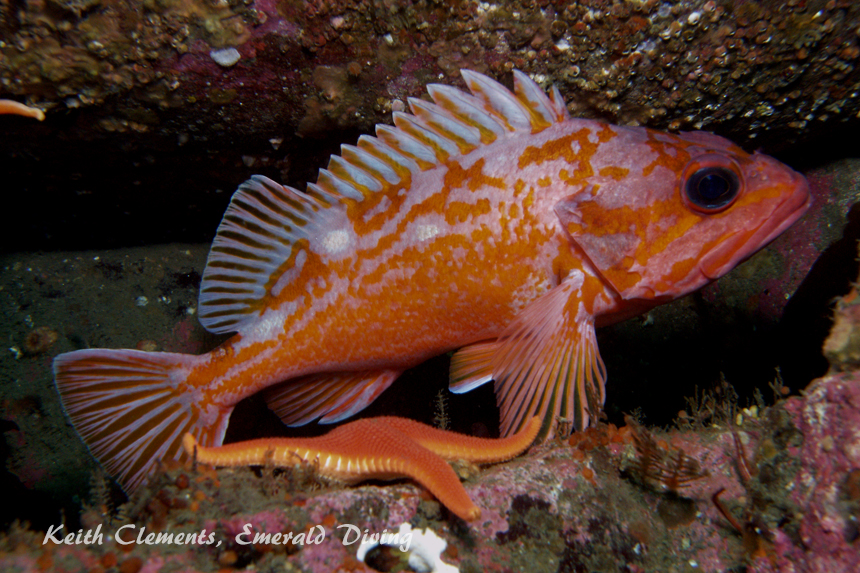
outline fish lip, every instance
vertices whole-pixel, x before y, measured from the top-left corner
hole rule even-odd
[[[812,198],[807,179],[801,174],[792,170],[788,170],[789,180],[781,184],[793,189],[744,243],[737,244],[729,240],[723,241],[721,245],[704,256],[699,263],[700,272],[709,280],[715,280],[721,277],[742,262],[766,246],[793,224],[808,210],[812,202]],[[722,257],[723,252],[728,249],[736,252],[728,261],[721,264],[717,263]],[[755,245],[754,249],[748,250],[743,247],[750,244]],[[756,153],[760,158],[764,158],[770,161],[776,161]]]

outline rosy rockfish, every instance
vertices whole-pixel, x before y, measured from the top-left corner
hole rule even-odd
[[[804,213],[811,202],[806,178],[766,155],[746,152],[726,139],[703,132],[673,134],[570,117],[558,89],[546,93],[523,73],[513,72],[514,92],[480,73],[461,72],[471,94],[446,85],[428,85],[431,101],[409,99],[412,114],[394,113],[394,126],[382,125],[342,150],[303,192],[258,175],[239,186],[214,238],[200,289],[199,320],[212,333],[236,333],[218,348],[199,356],[130,350],[85,349],[60,355],[54,360],[55,383],[71,421],[96,458],[128,490],[140,486],[159,459],[180,459],[186,431],[203,446],[220,446],[234,405],[260,390],[285,424],[334,423],[354,415],[374,400],[405,370],[433,356],[453,349],[450,388],[461,393],[493,380],[504,434],[512,435],[536,415],[542,419],[541,437],[552,435],[561,417],[580,430],[596,419],[604,401],[605,369],[595,342],[595,327],[620,321],[687,294],[720,277],[780,234]]]

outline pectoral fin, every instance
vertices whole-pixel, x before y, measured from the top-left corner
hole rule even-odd
[[[575,429],[583,429],[596,419],[604,401],[605,369],[596,344],[593,318],[580,310],[580,296],[581,281],[569,280],[556,287],[529,305],[519,314],[495,343],[495,350],[489,363],[501,412],[501,431],[504,436],[521,430],[533,416],[538,415],[543,421],[539,437],[545,439],[552,436],[558,418],[569,419]]]

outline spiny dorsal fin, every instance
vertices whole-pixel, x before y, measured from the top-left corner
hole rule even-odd
[[[548,97],[539,86],[520,71],[514,71],[514,93],[485,75],[463,69],[462,74],[472,96],[447,85],[431,84],[426,88],[434,103],[409,98],[412,115],[396,111],[393,116],[395,126],[377,125],[376,137],[361,136],[356,146],[343,145],[341,156],[332,156],[326,169],[321,169],[316,183],[308,185],[306,194],[261,176],[255,176],[241,185],[233,197],[216,234],[202,280],[199,307],[201,324],[210,332],[225,333],[239,331],[256,320],[268,302],[297,277],[309,249],[326,254],[333,244],[342,255],[354,246],[354,240],[346,213],[346,206],[360,204],[373,195],[401,193],[415,174],[435,167],[454,157],[464,155],[511,132],[536,132],[569,118],[557,88]]]

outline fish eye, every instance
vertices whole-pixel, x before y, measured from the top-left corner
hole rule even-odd
[[[719,161],[709,161],[703,157],[691,163],[685,171],[689,174],[683,187],[684,200],[691,209],[704,213],[715,213],[724,210],[730,206],[739,195],[741,186],[737,168],[731,160],[721,157]]]

